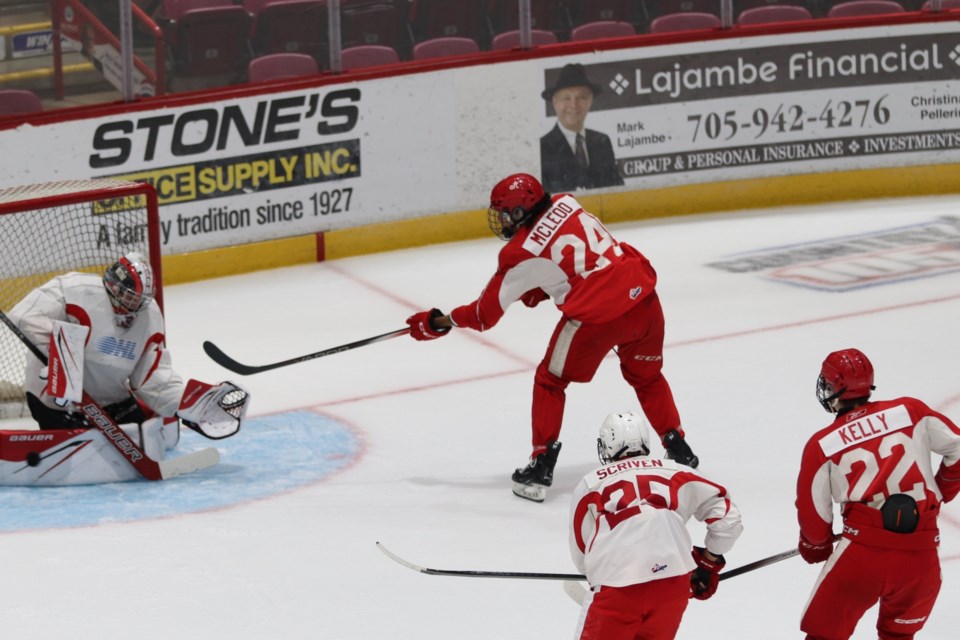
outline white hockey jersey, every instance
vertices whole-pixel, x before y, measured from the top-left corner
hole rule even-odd
[[[706,524],[707,530],[704,546],[713,554],[724,554],[730,550],[742,531],[740,512],[723,487],[706,479],[690,468],[670,460],[635,457],[615,462],[588,473],[579,483],[572,496],[570,516],[572,523],[569,539],[571,554],[577,569],[586,575],[590,585],[621,587],[686,574],[696,567],[691,555],[692,543],[686,524],[691,516]]]
[[[111,303],[100,276],[73,272],[54,278],[31,292],[10,311],[9,317],[42,352],[48,353],[50,336],[55,321],[69,322],[89,327],[90,331],[84,351],[83,389],[102,406],[125,400],[131,394],[161,416],[172,417],[177,411],[184,388],[184,380],[172,369],[170,356],[165,346],[165,323],[161,310],[154,299],[145,305],[129,328],[116,327]],[[58,408],[44,390],[45,384],[39,376],[43,366],[36,357],[29,354],[25,371],[27,390],[51,408]]]

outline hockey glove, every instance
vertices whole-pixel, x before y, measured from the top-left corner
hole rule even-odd
[[[445,315],[439,309],[435,308],[428,311],[423,311],[409,317],[406,322],[410,327],[410,335],[416,340],[421,341],[432,340],[443,336],[450,332],[450,328],[436,328],[432,321]]]
[[[943,502],[949,502],[955,498],[960,492],[960,462],[948,467],[942,461],[935,478],[936,483],[942,495]]]
[[[666,450],[667,458],[695,469],[699,464],[699,460],[681,434],[679,430],[675,429],[666,433],[662,438],[662,442]]]
[[[541,302],[549,299],[549,295],[540,288],[536,288],[523,294],[520,298],[524,305],[531,308],[536,307]]]
[[[710,560],[706,555],[706,549],[702,547],[693,547],[692,556],[697,565],[691,574],[691,584],[692,596],[699,600],[707,600],[717,591],[720,570],[726,565],[723,555],[715,556],[716,560]]]
[[[833,549],[833,543],[831,539],[818,544],[812,543],[801,533],[798,545],[798,551],[802,558],[809,564],[814,564],[826,561],[832,553]]]

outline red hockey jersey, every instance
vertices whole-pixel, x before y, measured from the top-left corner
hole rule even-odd
[[[553,299],[558,308],[568,317],[589,324],[606,322],[623,314],[655,288],[656,273],[646,258],[630,245],[617,242],[600,221],[584,209],[572,195],[562,194],[554,197],[551,206],[530,226],[523,226],[500,252],[498,269],[477,300],[452,310],[450,317],[456,326],[485,331],[497,323],[510,305],[526,293],[539,288]]]
[[[960,429],[948,418],[914,398],[904,397],[893,400],[870,402],[838,417],[832,424],[813,435],[804,449],[798,481],[796,506],[802,534],[813,543],[822,543],[832,536],[833,502],[841,504],[841,512],[856,502],[878,510],[890,495],[900,493],[910,495],[916,500],[921,513],[935,510],[942,500],[952,499],[960,486]],[[943,456],[939,470],[935,475],[930,452]]]

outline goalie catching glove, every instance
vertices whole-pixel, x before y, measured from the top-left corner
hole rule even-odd
[[[224,382],[214,386],[190,378],[187,384],[178,409],[177,415],[185,425],[209,439],[222,439],[234,435],[239,431],[247,409],[249,394],[245,389],[231,382]]]

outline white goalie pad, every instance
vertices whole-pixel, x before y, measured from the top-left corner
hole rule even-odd
[[[245,389],[231,382],[225,382],[214,386],[190,378],[187,384],[177,414],[186,426],[211,439],[222,439],[234,435],[239,431],[246,413],[249,395]]]
[[[56,321],[50,336],[47,375],[46,393],[55,398],[71,402],[78,402],[82,399],[83,387],[84,349],[86,339],[90,328],[82,325]]]

